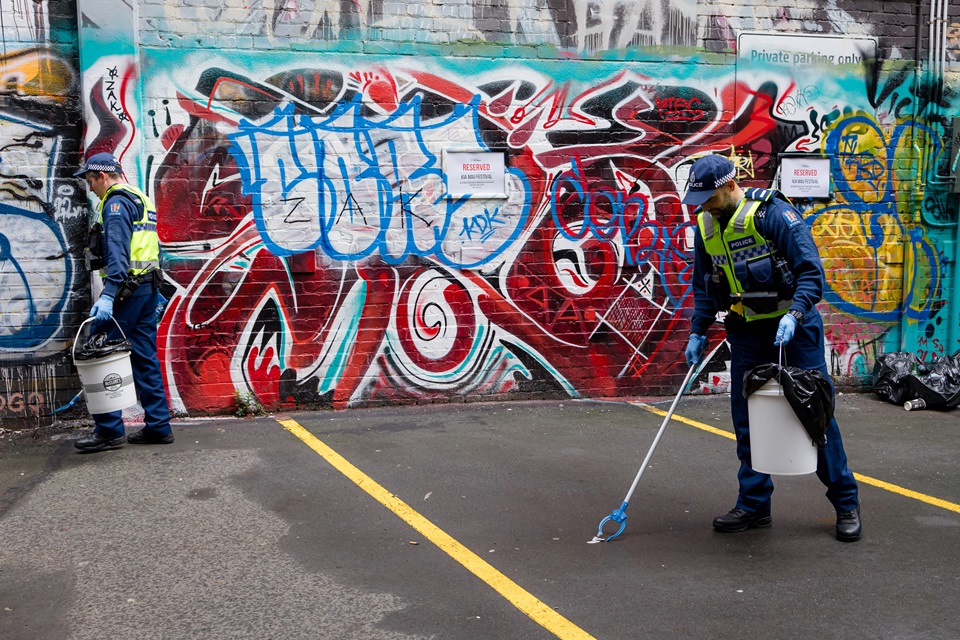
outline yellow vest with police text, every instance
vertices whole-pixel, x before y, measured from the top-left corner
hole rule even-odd
[[[155,205],[149,197],[137,188],[126,184],[115,184],[108,189],[99,203],[99,218],[102,225],[103,207],[107,199],[116,191],[123,191],[136,197],[142,204],[143,216],[134,223],[130,246],[130,262],[129,273],[139,275],[159,268],[159,238],[157,232],[157,214]]]
[[[751,262],[762,260],[773,261],[773,252],[766,240],[756,229],[755,215],[764,201],[743,198],[727,225],[721,232],[713,216],[707,212],[701,212],[698,218],[698,226],[706,251],[710,255],[713,267],[721,268],[727,280],[731,294],[732,303],[730,309],[749,321],[782,316],[789,310],[793,300],[779,300],[775,311],[767,313],[757,313],[743,303],[743,294],[748,293],[746,285],[738,279],[737,272],[747,273]],[[776,293],[774,283],[771,279],[769,293]],[[753,288],[749,293],[764,293]],[[773,270],[771,265],[770,274]]]

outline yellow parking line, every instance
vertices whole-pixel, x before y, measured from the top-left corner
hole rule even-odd
[[[735,440],[735,434],[729,431],[720,429],[686,418],[675,413],[671,419],[678,422],[684,423],[707,432],[733,440]],[[667,412],[663,411],[645,403],[641,403],[633,402],[632,404],[662,417],[666,416]]]
[[[857,473],[854,473],[855,478],[860,482],[867,484],[910,498],[935,506],[958,513],[960,513],[960,504],[954,503],[908,489],[877,479]]]
[[[395,514],[472,573],[482,580],[535,622],[562,640],[595,640],[592,636],[578,627],[518,585],[387,490],[293,420],[276,418],[278,422],[312,449],[346,477]]]
[[[858,473],[853,473],[858,482],[873,486],[947,510],[960,513],[960,504],[954,503],[918,492]],[[729,431],[718,429],[709,425],[674,414],[671,419],[735,441],[735,434]],[[630,403],[657,415],[665,417],[668,413],[647,404],[634,402]]]

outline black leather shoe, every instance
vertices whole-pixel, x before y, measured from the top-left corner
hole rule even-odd
[[[854,510],[842,511],[837,513],[836,534],[837,540],[845,542],[852,542],[860,540],[862,535],[862,525],[860,515],[860,509],[858,505]]]
[[[172,433],[161,436],[144,428],[126,437],[129,444],[170,444],[174,442],[174,436]]]
[[[104,437],[96,433],[80,438],[74,442],[74,446],[82,452],[89,453],[115,449],[122,448],[125,439],[123,435],[114,439]]]
[[[771,526],[772,522],[772,516],[768,515],[762,515],[758,513],[751,513],[739,508],[735,508],[726,514],[716,517],[713,521],[713,526],[716,531],[725,533],[740,532],[750,528],[766,528]]]

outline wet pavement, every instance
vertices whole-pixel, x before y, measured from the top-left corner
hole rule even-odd
[[[960,413],[908,412],[863,393],[839,396],[837,414],[852,469],[860,479],[865,537],[852,545],[835,541],[833,511],[816,476],[777,476],[771,529],[719,535],[710,520],[735,505],[737,464],[725,396],[683,398],[627,510],[626,530],[618,540],[590,545],[600,520],[619,506],[659,428],[670,399],[648,399],[660,413],[626,402],[576,401],[456,404],[177,421],[175,443],[82,455],[71,448],[78,431],[0,440],[0,639],[158,638],[346,639],[733,638],[959,638],[960,627]]]

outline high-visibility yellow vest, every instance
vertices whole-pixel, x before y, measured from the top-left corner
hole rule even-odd
[[[766,294],[776,296],[776,267],[772,250],[766,240],[756,229],[755,214],[767,199],[749,199],[745,197],[740,203],[726,227],[721,233],[712,215],[702,211],[698,217],[698,226],[706,251],[710,255],[713,267],[721,268],[729,285],[731,304],[729,309],[749,321],[782,316],[789,310],[793,300],[775,300],[775,310],[761,313],[751,306],[751,295]],[[760,290],[755,286],[748,290],[747,283],[741,281],[738,274],[747,277],[752,265],[756,271],[769,277]],[[769,195],[773,192],[759,191],[759,195]],[[761,270],[759,261],[766,261]]]
[[[108,198],[116,191],[123,191],[136,197],[142,204],[143,214],[141,218],[134,223],[130,246],[130,262],[129,273],[139,275],[159,268],[159,238],[157,232],[157,213],[155,205],[149,197],[137,188],[126,184],[115,184],[108,189],[99,203],[99,220],[102,225],[103,207]],[[101,270],[101,274],[105,276],[105,271]]]

